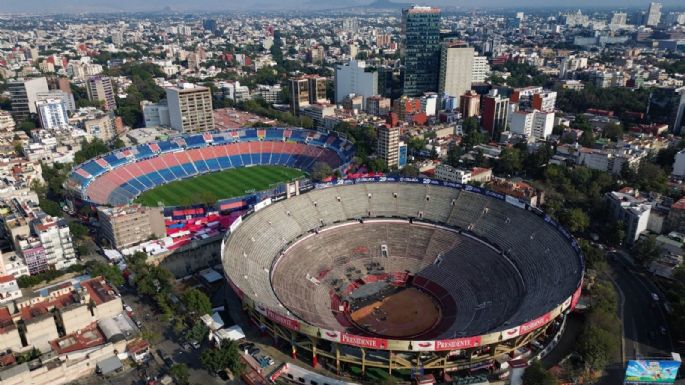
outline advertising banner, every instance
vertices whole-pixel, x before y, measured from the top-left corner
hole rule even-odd
[[[476,336],[472,337],[460,338],[455,339],[443,340],[439,340],[435,341],[435,351],[458,350],[470,348],[477,347],[481,345],[481,336]]]
[[[268,318],[277,323],[289,329],[294,330],[299,330],[300,326],[299,322],[278,313],[274,312],[267,308],[265,310],[265,314]]]
[[[681,363],[682,362],[669,360],[629,360],[627,366],[625,378],[625,384],[671,384],[675,382],[676,376]]]
[[[359,336],[345,333],[341,333],[341,343],[355,346],[364,348],[375,349],[387,349],[388,343],[386,339]]]
[[[538,318],[521,325],[520,330],[520,334],[526,334],[531,331],[540,328],[552,320],[550,313],[548,313]]]

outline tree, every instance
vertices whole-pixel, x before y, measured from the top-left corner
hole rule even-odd
[[[386,163],[383,159],[377,158],[375,158],[369,162],[369,168],[374,172],[387,172],[388,168]]]
[[[191,288],[184,292],[181,299],[189,313],[193,313],[200,316],[206,314],[210,313],[212,308],[211,302],[205,293],[195,288]]]
[[[170,368],[169,372],[171,376],[175,378],[178,383],[182,385],[186,385],[189,384],[189,371],[187,365],[183,363],[177,363]]]
[[[120,286],[124,284],[124,278],[122,273],[120,269],[115,265],[111,265],[98,261],[88,262],[87,266],[90,272],[91,276],[102,276],[111,284],[115,286]]]
[[[236,342],[231,340],[223,340],[219,348],[209,349],[203,351],[201,357],[202,366],[211,373],[216,373],[227,368],[236,376],[242,375],[245,369],[245,365],[240,358],[240,354],[238,346]]]
[[[187,340],[199,342],[205,339],[207,335],[209,330],[206,325],[202,322],[195,322],[192,328],[187,332],[186,336]]]
[[[427,144],[427,140],[423,138],[416,136],[409,138],[408,142],[407,140],[407,145],[409,152],[414,153],[418,153],[424,149]]]
[[[523,165],[522,161],[521,152],[518,148],[504,148],[501,152],[498,160],[496,164],[496,171],[499,173],[508,174],[512,174],[516,173],[521,170]]]
[[[172,285],[171,281],[173,276],[169,271],[161,267],[143,263],[139,263],[132,266],[135,277],[135,283],[140,294],[155,297],[159,293],[167,294],[171,292]],[[165,296],[160,297],[164,300]],[[163,307],[164,303],[159,306]]]
[[[310,175],[314,180],[319,181],[323,180],[329,177],[333,174],[333,171],[329,164],[322,162],[316,162],[312,168]]]
[[[603,129],[603,137],[610,139],[614,141],[617,141],[623,137],[623,129],[621,125],[617,123],[608,123]]]
[[[640,238],[634,245],[631,251],[634,257],[637,261],[646,265],[647,264],[657,258],[660,254],[661,250],[656,241],[656,235],[648,235]]]
[[[106,153],[110,150],[105,143],[99,139],[95,139],[89,143],[84,139],[81,143],[81,150],[76,152],[74,155],[74,162],[77,164],[83,163],[87,160],[102,154]]]
[[[478,122],[476,118],[472,117],[465,118],[462,124],[462,130],[463,134],[468,135],[478,130]]]
[[[647,160],[643,158],[638,168],[635,183],[636,181],[636,187],[644,191],[664,193],[668,190],[668,177],[665,172],[661,168]]]
[[[560,217],[561,222],[566,228],[572,232],[582,232],[588,227],[589,223],[589,217],[582,209],[578,208],[574,208],[572,209],[563,211]]]
[[[605,367],[611,358],[611,354],[616,347],[615,337],[609,332],[593,324],[587,323],[584,331],[581,337],[578,350],[585,363],[586,369],[590,371],[600,370]]]
[[[540,362],[536,360],[527,367],[523,375],[523,385],[555,385],[557,382],[554,376],[549,372],[543,368]]]
[[[460,163],[460,159],[463,154],[462,152],[462,148],[454,143],[451,143],[448,148],[447,154],[447,158],[445,161],[445,163],[453,167],[459,167]]]
[[[46,198],[39,198],[39,205],[42,210],[47,214],[51,216],[56,216],[54,217],[61,216],[62,212],[60,204],[56,202]]]
[[[403,167],[400,171],[400,175],[404,177],[417,177],[419,174],[419,169],[415,166],[410,164]]]
[[[16,130],[23,131],[29,135],[31,131],[36,128],[36,123],[32,120],[27,118],[27,119],[23,121],[17,126]]]
[[[85,226],[77,222],[70,222],[68,225],[70,231],[72,236],[76,239],[79,240],[83,240],[88,234],[88,228]]]
[[[472,149],[473,147],[483,143],[486,141],[486,137],[480,130],[476,129],[470,133],[463,136],[462,140],[462,144],[465,149],[468,150]]]
[[[125,147],[125,143],[124,142],[121,138],[117,137],[112,143],[111,145],[113,149],[119,149]]]

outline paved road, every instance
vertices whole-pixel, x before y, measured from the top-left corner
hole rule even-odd
[[[663,293],[641,272],[634,267],[626,260],[625,256],[616,255],[616,258],[609,258],[612,276],[619,289],[619,294],[623,307],[624,343],[624,354],[626,360],[638,358],[658,357],[668,354],[673,350],[667,328],[668,326],[663,309]],[[655,301],[652,297],[652,293],[656,293],[660,301]]]

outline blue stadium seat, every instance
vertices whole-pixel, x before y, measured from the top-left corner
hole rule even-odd
[[[267,128],[266,130],[266,134],[265,139],[268,140],[281,140],[283,137],[283,130],[281,129]]]
[[[86,171],[93,176],[97,176],[106,171],[104,168],[99,165],[94,161],[90,161],[83,163],[80,167]]]
[[[241,155],[232,155],[234,156],[230,156],[230,161],[234,168],[235,167],[240,167],[244,165]]]
[[[185,163],[180,166],[185,170],[187,175],[195,175],[197,174],[197,170],[195,169],[193,164],[189,162],[190,163]]]
[[[229,157],[226,156],[218,158],[219,165],[220,165],[222,169],[227,169],[232,168]]]
[[[169,168],[169,170],[178,178],[183,178],[188,176],[188,175],[185,170],[182,166],[174,166]]]
[[[221,167],[217,159],[215,158],[211,158],[213,159],[206,159],[205,161],[208,166],[210,171],[217,171],[221,170]]]
[[[177,179],[174,175],[170,170],[171,169],[162,169],[157,171],[168,183]]]
[[[185,140],[189,148],[200,147],[205,145],[205,142],[202,135],[193,135],[185,138]]]
[[[199,173],[207,172],[209,169],[207,165],[204,160],[198,160],[200,161],[195,161],[194,164]]]
[[[137,153],[135,156],[136,160],[148,158],[154,155],[154,153],[149,147],[146,143],[145,145],[141,145],[136,147]]]

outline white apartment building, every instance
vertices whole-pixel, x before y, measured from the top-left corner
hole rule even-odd
[[[45,251],[45,254],[48,265],[52,266],[56,269],[62,269],[75,264],[77,262],[69,228],[65,220],[45,215],[30,222],[33,231],[39,239]]]
[[[24,260],[13,251],[3,253],[0,257],[0,275],[4,276],[9,275],[17,278],[21,276],[28,275],[30,274],[29,269]]]
[[[252,97],[258,97],[271,104],[275,104],[281,102],[283,99],[283,90],[279,84],[275,85],[258,85],[255,91],[253,92]]]
[[[472,83],[483,83],[490,73],[490,66],[487,57],[475,55],[473,59],[472,78]]]
[[[371,71],[364,61],[351,60],[347,63],[336,65],[335,72],[335,104],[341,104],[344,98],[351,94],[360,95],[364,98],[363,103],[365,107],[367,98],[378,94],[378,74],[376,70]]]
[[[168,105],[166,100],[160,100],[160,103],[153,103],[149,101],[142,101],[141,103],[144,119],[145,127],[170,127],[170,114]]]
[[[75,100],[73,94],[66,92],[62,90],[50,90],[46,92],[37,92],[37,100],[54,99],[61,99],[64,103],[68,112],[76,111],[76,105]]]
[[[15,277],[11,275],[0,276],[0,304],[2,304],[22,297],[22,292],[18,285]]]
[[[532,130],[533,124],[534,112],[522,111],[515,111],[510,114],[509,119],[509,124],[510,132],[514,134],[520,135],[528,139],[532,139]]]
[[[238,102],[245,101],[250,99],[250,91],[247,86],[241,85],[239,81],[233,82],[220,82],[219,86],[224,98]]]
[[[532,132],[533,137],[539,140],[545,140],[552,134],[554,125],[555,114],[552,112],[547,112],[536,111],[534,114]]]
[[[214,120],[212,106],[212,97],[210,89],[205,87],[188,84],[184,84],[180,87],[172,87],[166,89],[167,102],[170,116],[170,127],[182,133],[192,133],[208,131],[214,129]]]
[[[441,50],[440,76],[439,79],[439,95],[445,94],[457,98],[470,90],[473,77],[474,59],[474,47],[468,47],[464,42],[452,42],[448,43],[444,43]]]
[[[635,151],[628,149],[600,150],[585,148],[580,148],[577,160],[577,163],[592,169],[608,172],[616,175],[620,174],[624,164],[628,163],[628,167],[635,169],[638,167],[640,161],[647,156],[647,151]]]
[[[2,110],[4,111],[0,111],[0,132],[10,132],[15,130],[16,124],[10,112],[6,111]]]
[[[467,184],[471,179],[472,175],[471,171],[467,170],[459,169],[451,166],[447,164],[442,163],[436,166],[435,177],[440,180],[456,183],[460,183]]]
[[[36,108],[38,113],[42,128],[50,130],[69,126],[66,106],[62,99],[52,98],[54,99],[47,99],[36,101]]]
[[[685,179],[685,149],[679,151],[676,155],[674,160],[673,167],[672,175],[677,178]]]

